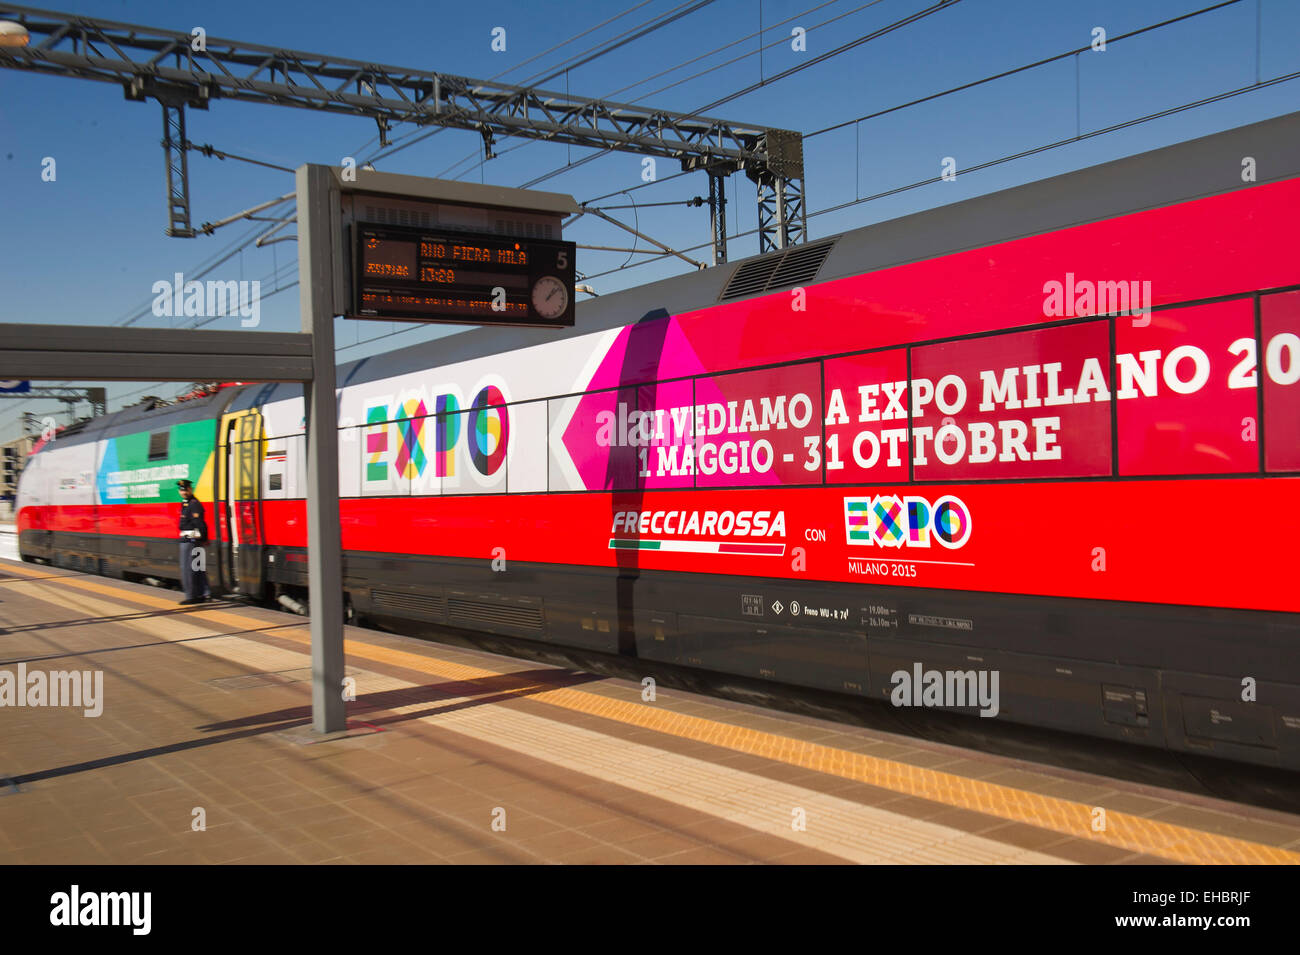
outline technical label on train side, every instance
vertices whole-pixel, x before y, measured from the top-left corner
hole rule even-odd
[[[813,606],[792,602],[790,608],[791,615],[800,619],[815,618],[830,621],[848,621],[849,608],[845,607],[840,608],[832,607]]]
[[[949,629],[969,631],[973,630],[973,621],[968,619],[909,613],[908,618],[909,624],[916,625]]]
[[[749,616],[760,617],[764,616],[763,601],[763,595],[741,594],[742,608],[742,615]]]
[[[862,623],[872,627],[885,628],[898,628],[899,624],[897,609],[882,605],[872,604],[863,609]]]

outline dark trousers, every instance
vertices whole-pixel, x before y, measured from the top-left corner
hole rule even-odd
[[[189,539],[180,541],[180,559],[181,579],[184,590],[188,599],[195,599],[210,596],[210,588],[205,570],[194,570],[195,555],[194,551],[198,546],[205,549],[204,557],[208,557],[207,545],[197,543]]]

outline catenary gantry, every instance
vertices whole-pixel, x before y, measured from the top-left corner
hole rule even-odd
[[[394,124],[453,127],[480,133],[489,158],[495,137],[518,137],[674,159],[686,170],[699,169],[709,174],[716,262],[726,260],[722,187],[726,176],[741,170],[757,185],[760,253],[802,242],[805,234],[802,139],[799,133],[412,68],[399,67],[206,36],[161,29],[20,6],[0,5],[0,19],[21,23],[31,36],[29,46],[0,48],[0,67],[122,84],[129,100],[156,99],[163,107],[169,235],[187,237],[197,234],[191,223],[186,152],[185,107],[206,109],[212,100],[227,99],[369,117],[379,125],[382,145]]]

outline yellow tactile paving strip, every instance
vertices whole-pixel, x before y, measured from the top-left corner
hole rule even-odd
[[[571,689],[555,689],[529,693],[530,700],[748,754],[960,808],[1179,862],[1198,864],[1300,864],[1300,852],[1149,819],[1117,811],[1107,811],[1105,831],[1092,831],[1093,807],[1081,803],[805,741]],[[351,657],[398,666],[454,680],[482,679],[502,675],[498,672],[347,639],[344,651]],[[170,609],[175,602],[145,594],[131,593],[79,577],[68,577],[58,583]],[[193,615],[214,622],[249,630],[249,619],[219,610],[198,610]],[[309,645],[308,632],[276,626],[276,637]],[[30,570],[9,564],[6,569],[23,575],[48,577],[48,570]]]

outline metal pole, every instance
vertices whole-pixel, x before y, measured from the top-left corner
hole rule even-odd
[[[330,168],[318,165],[303,165],[296,170],[301,328],[312,336],[313,378],[304,385],[307,423],[307,513],[310,629],[311,635],[313,728],[321,734],[345,730],[341,536],[339,515],[337,420],[332,292],[334,255],[331,221],[341,202]]]
[[[169,225],[165,233],[171,237],[195,237],[195,232],[191,224],[191,219],[188,184],[188,168],[184,103],[162,101],[164,128],[163,144],[165,155]]]
[[[723,175],[709,172],[709,198],[712,239],[713,243],[713,266],[727,262],[725,179]]]

